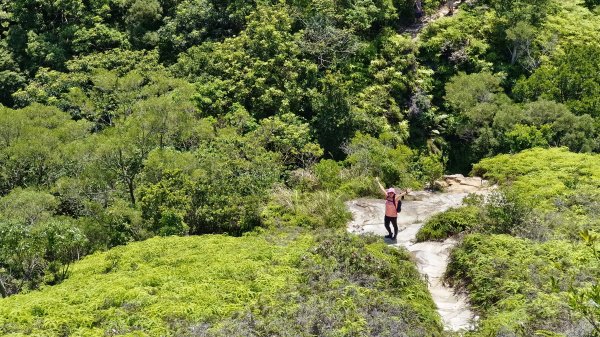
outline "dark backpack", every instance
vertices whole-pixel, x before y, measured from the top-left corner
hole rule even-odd
[[[401,212],[402,202],[401,200],[398,200],[396,207],[396,209],[398,213]]]

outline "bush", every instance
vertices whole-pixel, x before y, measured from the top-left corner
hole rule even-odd
[[[63,280],[68,276],[70,264],[85,253],[86,239],[82,232],[73,222],[66,218],[54,218],[45,222],[32,225],[16,221],[0,221],[0,296],[5,297],[17,293],[22,290],[29,290],[36,289],[44,283],[55,284]]]
[[[442,213],[434,215],[422,226],[416,236],[417,242],[432,240],[443,240],[451,236],[472,228],[476,226],[478,222],[478,208],[474,206],[463,206],[465,207],[453,208]]]
[[[342,182],[341,173],[341,168],[337,162],[333,160],[321,160],[318,164],[314,165],[313,169],[321,187],[322,188],[327,191],[333,191],[339,188]]]
[[[571,286],[578,287],[600,277],[600,263],[594,259],[593,254],[581,245],[574,245],[570,242],[553,240],[541,244],[525,239],[516,238],[506,235],[493,235],[471,234],[452,252],[446,275],[447,279],[454,285],[462,285],[468,292],[471,303],[481,312],[483,318],[480,322],[478,331],[472,336],[495,336],[502,332],[511,333],[515,336],[533,336],[539,330],[547,330],[563,334],[575,326],[580,319],[568,309],[567,300]]]
[[[386,336],[435,337],[441,335],[441,324],[426,286],[406,252],[390,248],[376,238],[355,236],[342,231],[310,232],[295,229],[287,231],[268,231],[262,234],[251,233],[238,238],[219,235],[188,237],[155,238],[114,248],[108,252],[91,255],[73,266],[73,276],[59,285],[26,294],[0,299],[0,334],[69,335],[102,336],[106,335],[233,336]]]
[[[600,187],[600,156],[594,155],[573,153],[564,148],[553,148],[551,149],[530,149],[514,155],[503,155],[483,160],[474,166],[473,173],[487,178],[501,184],[501,193],[494,193],[489,199],[489,206],[485,208],[485,222],[489,224],[490,232],[501,233],[517,233],[533,238],[538,237],[543,240],[551,238],[560,238],[578,241],[578,233],[582,230],[600,229],[597,207],[600,202],[600,195],[597,191]],[[545,227],[549,233],[537,230]]]
[[[435,155],[428,155],[426,156],[420,156],[417,164],[421,173],[422,179],[431,190],[435,189],[435,181],[441,178],[444,173],[444,165],[441,156]]]
[[[287,185],[294,189],[304,192],[314,191],[319,187],[319,183],[318,179],[312,171],[304,168],[300,168],[289,172],[289,176],[286,180]]]
[[[537,148],[524,151],[514,155],[502,155],[486,159],[473,166],[472,174],[483,177],[504,185],[508,185],[520,199],[534,201],[536,208],[547,210],[556,209],[555,199],[574,194],[578,194],[580,190],[597,190],[600,186],[600,157],[596,155],[571,153],[565,148],[559,148],[543,149]]]
[[[319,231],[310,255],[304,256],[300,264],[301,268],[300,282],[288,292],[278,297],[283,305],[276,306],[276,301],[269,303],[264,302],[230,319],[224,321],[208,332],[206,336],[259,336],[263,335],[280,336],[288,335],[301,336],[440,336],[441,326],[428,292],[424,286],[406,251],[390,248],[374,237],[357,237],[344,232]]]
[[[5,196],[0,198],[0,217],[7,219],[14,220],[25,224],[32,225],[48,220],[53,215],[57,208],[58,202],[54,196],[46,192],[42,192],[31,189],[14,188],[10,193]]]
[[[343,195],[335,195],[329,192],[320,191],[309,193],[304,193],[279,187],[272,193],[270,201],[261,213],[262,223],[268,227],[280,227],[295,226],[313,228],[339,228],[345,226],[352,216],[344,204],[345,198]]]
[[[162,213],[159,223],[159,230],[158,234],[162,236],[181,235],[185,235],[188,233],[189,227],[184,223],[182,215],[177,212],[168,211]]]
[[[382,178],[382,182],[387,186],[417,187],[420,185],[412,173],[411,167],[414,154],[411,149],[403,145],[392,147],[386,145],[377,139],[370,136],[358,133],[352,140],[345,150],[348,155],[346,162],[350,167],[350,171],[354,177],[365,176],[370,177],[374,177],[378,176]]]
[[[139,187],[139,202],[143,217],[148,223],[147,227],[155,233],[161,233],[161,235],[176,234],[187,234],[189,227],[184,221],[185,215],[190,212],[192,202],[193,184],[189,178],[180,170],[164,170],[162,174],[161,180],[155,184],[148,183]]]
[[[374,179],[371,177],[361,176],[352,178],[344,182],[337,191],[338,194],[344,196],[349,199],[352,198],[368,196],[375,196],[375,195],[379,197],[381,192],[374,182]]]
[[[466,236],[461,244],[452,252],[446,278],[455,285],[462,285],[469,293],[470,302],[479,310],[482,319],[477,330],[469,336],[532,336],[538,333],[546,335],[593,336],[592,327],[570,308],[568,304],[585,315],[595,310],[595,306],[579,305],[575,303],[589,303],[589,294],[600,275],[600,261],[594,258],[593,250],[587,249],[579,233],[599,229],[598,213],[600,178],[599,156],[572,153],[564,148],[526,150],[514,155],[503,155],[483,160],[474,166],[473,172],[499,183],[500,188],[485,198],[470,197],[465,200],[467,205],[478,209],[479,223],[471,230],[478,233]]]
[[[242,140],[230,135],[224,134],[218,141],[197,151],[198,170],[194,174],[194,180],[192,196],[192,206],[186,220],[192,234],[213,233],[227,232],[233,234],[239,234],[252,229],[260,224],[260,208],[268,199],[268,193],[275,183],[279,181],[282,171],[278,155],[268,151],[247,139]]]
[[[531,210],[527,205],[525,200],[521,199],[509,190],[507,191],[495,191],[489,194],[482,207],[481,218],[481,226],[479,229],[481,232],[497,234],[510,234],[522,226]]]
[[[123,245],[133,241],[143,239],[149,236],[143,225],[141,213],[139,210],[131,208],[127,201],[120,199],[116,199],[113,204],[106,208],[101,208],[98,204],[93,210],[92,217],[81,219],[82,226],[87,237],[89,238],[92,250],[110,248],[119,245]]]

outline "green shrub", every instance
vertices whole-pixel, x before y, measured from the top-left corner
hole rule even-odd
[[[372,196],[380,196],[380,190],[374,182],[373,177],[359,176],[350,179],[344,182],[337,191],[338,194],[344,196],[348,199],[357,197]]]
[[[414,154],[411,149],[403,145],[392,147],[384,144],[379,140],[370,136],[358,133],[351,141],[345,149],[348,155],[346,162],[350,167],[350,171],[354,177],[362,176],[373,177],[378,176],[382,178],[382,182],[387,186],[419,187],[419,184],[411,169]]]
[[[188,227],[184,220],[185,215],[190,212],[192,202],[193,184],[189,178],[180,170],[166,170],[161,173],[161,180],[155,184],[148,183],[139,187],[139,200],[142,216],[148,223],[148,228],[154,232],[163,235],[167,233],[178,234],[187,234]]]
[[[514,155],[502,155],[486,159],[473,166],[472,175],[481,176],[504,185],[509,185],[521,199],[535,200],[535,207],[542,209],[556,209],[555,198],[576,194],[578,190],[597,190],[600,186],[600,157],[596,155],[571,153],[565,148],[559,148],[543,149],[537,148],[524,151]]]
[[[43,284],[55,284],[63,280],[69,275],[71,263],[76,260],[85,253],[87,240],[82,232],[73,221],[67,218],[61,218],[55,217],[44,222],[33,225],[17,221],[6,221],[0,220],[0,296],[5,297],[17,293],[22,290],[36,289]]]
[[[417,165],[421,174],[421,179],[432,191],[435,187],[435,181],[441,178],[444,173],[444,165],[441,156],[435,155],[423,155],[418,158]]]
[[[550,335],[593,336],[592,329],[579,314],[593,316],[595,308],[579,303],[587,303],[600,275],[600,262],[594,258],[593,250],[587,249],[579,234],[583,231],[590,231],[599,229],[598,213],[600,178],[600,156],[573,153],[564,148],[526,150],[514,155],[503,155],[483,160],[474,166],[473,172],[500,184],[499,189],[484,198],[469,198],[467,204],[478,209],[478,224],[471,230],[477,234],[468,235],[452,253],[447,272],[447,279],[455,285],[462,285],[468,292],[470,301],[482,316],[478,329],[468,336],[532,336],[541,331],[552,332]]]
[[[279,155],[268,151],[249,139],[240,139],[235,135],[231,135],[224,131],[223,135],[211,145],[200,149],[195,153],[199,168],[194,174],[194,180],[192,196],[192,206],[185,220],[192,234],[223,232],[238,234],[248,231],[260,224],[260,208],[268,199],[268,193],[274,184],[279,181],[282,171]]]
[[[489,207],[486,207],[486,221],[494,233],[520,233],[531,237],[540,236],[544,238],[559,238],[579,241],[579,232],[586,229],[591,230],[600,230],[597,207],[600,203],[600,156],[596,155],[573,153],[564,148],[553,148],[551,149],[530,149],[514,155],[503,155],[483,160],[474,166],[473,173],[487,178],[501,185],[501,193],[494,193],[488,201]],[[536,233],[536,228],[547,228],[548,234]]]
[[[31,189],[14,188],[9,194],[0,198],[0,217],[31,225],[48,220],[56,211],[58,204],[57,198],[46,192],[42,192]]]
[[[414,337],[441,336],[441,324],[425,283],[410,260],[407,252],[389,248],[376,237],[358,237],[342,231],[307,232],[296,228],[284,231],[267,231],[262,234],[250,233],[238,238],[219,235],[188,237],[153,238],[92,255],[73,265],[73,276],[58,285],[0,300],[0,335],[81,336],[131,335],[166,336],[247,336],[258,335],[285,336],[347,336],[400,335]]]
[[[494,336],[503,331],[510,332],[517,336],[533,336],[538,329],[566,333],[578,320],[577,316],[572,313],[568,306],[567,301],[571,287],[581,287],[600,276],[600,263],[595,261],[592,253],[579,244],[575,245],[566,241],[551,240],[541,244],[525,239],[516,238],[506,235],[471,234],[465,237],[463,242],[452,252],[446,276],[453,286],[462,286],[468,291],[471,304],[483,315],[478,330],[472,336]]]
[[[344,232],[318,231],[316,235],[316,245],[311,248],[311,255],[304,256],[301,263],[301,282],[291,289],[290,293],[282,293],[279,299],[286,305],[275,307],[276,302],[267,303],[263,302],[241,314],[217,324],[216,331],[208,329],[208,336],[237,336],[264,335],[281,336],[285,335],[302,336],[374,336],[378,335],[423,336],[440,336],[441,326],[430,297],[406,251],[389,248],[376,237],[361,237],[350,235]]]
[[[162,236],[179,235],[185,235],[188,233],[189,227],[184,223],[182,215],[177,212],[167,211],[162,213],[159,223],[159,229],[158,234]]]
[[[433,216],[421,227],[416,236],[417,242],[432,240],[443,240],[451,236],[472,228],[476,226],[478,222],[478,209],[474,206],[463,206],[465,207],[452,208],[442,213]]]
[[[480,218],[481,224],[479,230],[482,232],[496,234],[511,234],[522,226],[531,209],[528,201],[520,198],[510,190],[505,191],[494,191],[488,195],[485,201],[481,206]]]
[[[262,223],[269,227],[280,227],[295,226],[313,228],[339,228],[345,226],[351,218],[351,214],[347,209],[344,203],[346,199],[344,195],[336,194],[329,192],[320,191],[309,193],[304,193],[284,188],[278,188],[272,193],[270,201],[261,213]]]
[[[259,295],[265,300],[293,284],[298,283],[299,273],[297,263],[310,246],[311,236],[301,235],[294,240],[281,238],[274,244],[261,237],[251,236],[237,238],[213,235],[198,237],[188,237],[156,238],[115,248],[106,253],[94,254],[74,265],[72,276],[60,285],[45,288],[40,291],[17,295],[0,300],[0,334],[20,333],[46,335],[74,334],[83,336],[112,334],[117,335],[132,333],[156,336],[168,334],[170,325],[180,320],[190,322],[211,322],[226,317],[258,300]]]
[[[319,181],[312,170],[301,168],[289,172],[286,180],[286,184],[292,189],[296,189],[303,192],[309,192],[318,189],[319,185]]]
[[[333,191],[339,188],[342,182],[341,173],[341,167],[336,161],[327,159],[329,160],[322,160],[313,167],[313,169],[321,187],[325,190],[329,191]]]

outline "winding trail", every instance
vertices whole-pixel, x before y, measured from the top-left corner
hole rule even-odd
[[[443,275],[447,267],[450,251],[458,242],[453,237],[441,242],[427,242],[415,243],[416,234],[426,219],[435,214],[460,205],[465,197],[470,193],[486,194],[489,190],[486,183],[479,178],[466,178],[459,175],[445,177],[449,185],[445,193],[434,193],[422,191],[412,192],[410,200],[405,200],[398,218],[399,233],[395,242],[389,239],[384,239],[389,246],[404,247],[412,254],[418,269],[428,281],[428,287],[442,319],[445,329],[450,331],[469,330],[473,328],[475,317],[468,304],[465,294],[455,294],[454,290],[443,283]],[[347,205],[353,215],[353,219],[348,226],[349,231],[357,234],[372,233],[383,236],[388,234],[383,225],[384,203],[382,199],[371,199],[363,198],[348,202]]]
[[[471,310],[465,293],[457,294],[452,288],[445,285],[443,281],[443,276],[448,265],[450,251],[459,243],[455,238],[449,238],[442,242],[426,242],[416,243],[416,234],[428,218],[447,209],[460,206],[464,198],[470,193],[487,194],[493,187],[489,187],[485,181],[477,177],[465,177],[461,175],[444,176],[445,193],[434,193],[422,191],[412,192],[403,203],[402,210],[398,218],[399,233],[396,241],[385,239],[386,243],[391,246],[406,248],[412,255],[419,271],[428,280],[428,288],[442,320],[445,330],[452,331],[474,330],[477,318]],[[383,225],[383,216],[385,212],[385,204],[382,199],[373,199],[364,198],[347,202],[347,206],[352,213],[353,219],[348,225],[348,231],[359,234],[371,233],[383,236],[388,234]],[[430,23],[438,19],[451,15],[449,5],[443,5],[435,12],[402,29],[400,33],[410,34],[413,40],[418,40],[421,30]],[[458,5],[466,0],[457,0],[452,2],[454,14],[458,9]]]

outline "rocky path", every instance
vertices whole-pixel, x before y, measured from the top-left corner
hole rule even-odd
[[[443,322],[445,329],[453,331],[466,330],[473,328],[474,315],[467,302],[465,295],[457,294],[443,283],[442,278],[448,264],[450,250],[458,243],[452,238],[448,239],[443,242],[429,242],[415,243],[416,234],[426,219],[435,214],[460,205],[464,197],[471,193],[487,193],[488,189],[482,180],[478,178],[467,178],[457,175],[446,177],[444,184],[449,185],[444,193],[433,193],[422,191],[412,192],[409,200],[404,200],[401,214],[398,218],[399,233],[396,241],[385,239],[389,246],[405,247],[412,255],[420,272],[425,275],[428,282],[428,286]],[[349,231],[355,233],[372,233],[383,236],[387,234],[383,225],[384,203],[382,199],[358,199],[346,203],[353,215],[353,219],[348,226]]]

